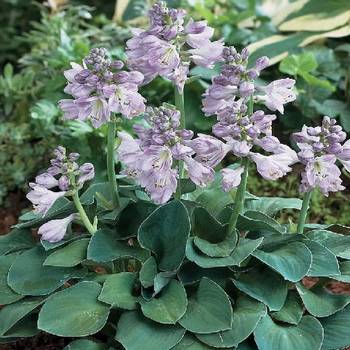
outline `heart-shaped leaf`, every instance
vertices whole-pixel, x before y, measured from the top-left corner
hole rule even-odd
[[[330,250],[319,243],[310,240],[306,240],[303,242],[308,248],[312,254],[312,263],[310,269],[307,274],[308,276],[315,277],[326,277],[340,274],[339,266],[338,261],[336,257]]]
[[[12,304],[6,306],[0,309],[0,336],[6,336],[11,329],[17,325],[22,319],[43,303],[44,300],[41,298],[29,298],[31,299],[26,299],[18,301]]]
[[[138,298],[134,295],[135,285],[138,276],[134,273],[125,272],[121,272],[121,273],[109,275],[106,279],[103,285],[102,291],[98,298],[98,300],[111,305],[115,307],[128,310],[133,310],[137,308],[137,302]]]
[[[283,306],[286,300],[288,289],[288,283],[279,274],[268,268],[256,268],[247,272],[243,273],[237,278],[232,280],[236,287],[243,292],[267,305],[271,311],[279,311]]]
[[[171,350],[208,350],[212,349],[212,348],[201,342],[189,333],[186,333],[182,340]]]
[[[24,297],[22,295],[18,294],[9,287],[7,281],[7,277],[9,269],[12,264],[16,258],[18,254],[12,254],[10,255],[0,256],[0,305],[4,305],[12,303],[19,300]]]
[[[152,251],[155,255],[160,270],[165,271],[169,271],[176,270],[182,262],[185,256],[186,243],[190,232],[190,222],[186,208],[179,200],[173,200],[154,211],[140,226],[138,234],[138,239],[142,247]]]
[[[303,305],[300,298],[296,292],[291,290],[290,290],[287,297],[286,301],[281,310],[278,311],[273,313],[272,314],[273,319],[279,321],[296,325],[299,324],[300,321],[302,317],[304,311],[303,309]]]
[[[236,246],[238,239],[238,234],[234,231],[230,233],[225,237],[223,241],[216,243],[212,243],[198,237],[194,237],[194,241],[193,242],[196,247],[204,254],[211,257],[227,257],[231,255]]]
[[[135,311],[123,313],[119,321],[116,334],[116,340],[120,342],[126,350],[153,350],[157,349],[162,350],[170,350],[182,339],[185,333],[185,329],[175,325],[164,325],[156,323],[146,318]]]
[[[298,242],[295,242],[285,245],[273,250],[262,250],[258,249],[252,253],[252,255],[281,274],[285,279],[294,282],[301,280],[308,272],[310,268],[312,261],[312,256],[310,250],[302,243]]]
[[[65,347],[63,350],[108,350],[107,345],[100,343],[87,339],[77,339],[79,340],[75,340]]]
[[[68,280],[75,277],[82,277],[85,273],[85,269],[75,268],[67,268],[44,266],[43,264],[47,256],[47,254],[42,247],[34,247],[18,256],[10,268],[8,275],[8,283],[11,288],[18,293],[24,295],[31,295],[36,296],[49,294],[54,291],[62,285]]]
[[[324,329],[324,340],[322,350],[332,350],[341,349],[348,346],[350,343],[350,331],[349,333],[350,325],[350,307],[349,305],[342,310],[331,316],[326,318],[322,318],[320,321]]]
[[[179,321],[180,325],[189,331],[195,333],[206,334],[230,329],[232,324],[232,315],[233,313],[231,303],[228,296],[222,288],[214,282],[207,278],[203,278],[199,284],[198,289],[189,297],[187,310],[184,316]]]
[[[291,198],[269,197],[260,197],[255,200],[247,201],[245,207],[246,211],[250,210],[251,211],[258,211],[263,213],[269,216],[273,216],[274,215],[281,210],[286,209],[295,209],[300,210],[302,205],[302,201],[297,198]]]
[[[129,204],[121,213],[117,224],[116,229],[119,237],[128,238],[136,236],[140,225],[157,207],[156,205],[150,202],[138,201],[139,202]]]
[[[265,305],[257,301],[246,296],[241,296],[236,302],[233,313],[233,320],[231,329],[228,330],[210,334],[197,334],[198,339],[212,347],[217,348],[230,348],[235,347],[249,336],[255,329],[261,318],[265,316],[267,311]]]
[[[49,266],[67,267],[71,267],[75,266],[79,264],[86,259],[87,249],[88,245],[90,241],[90,238],[86,238],[84,239],[76,240],[68,244],[63,247],[56,250],[48,256],[44,262],[44,265]]]
[[[343,261],[339,263],[340,271],[340,275],[334,275],[330,276],[331,278],[342,282],[349,283],[350,283],[350,261]]]
[[[154,280],[157,274],[157,264],[155,259],[152,255],[150,258],[145,261],[140,270],[139,275],[140,282],[144,288],[148,288],[153,286],[154,284]]]
[[[308,233],[307,236],[310,239],[319,243],[330,250],[334,254],[339,257],[346,259],[350,259],[350,236],[347,236],[333,232],[325,230],[315,230]]]
[[[43,306],[39,314],[38,324],[38,328],[48,333],[63,337],[79,337],[88,336],[96,333],[103,328],[107,320],[109,313],[109,306],[97,300],[102,288],[98,283],[85,281],[77,284],[71,287],[58,292],[49,297]]]
[[[244,215],[240,215],[237,222],[237,229],[241,231],[248,231],[252,232],[262,230],[266,230],[270,232],[277,233],[283,233],[287,230],[272,218],[262,212],[249,210],[244,213]]]
[[[144,315],[145,316],[159,323],[166,324],[174,324],[185,314],[188,303],[185,289],[182,284],[178,281],[173,279],[162,289],[161,293],[154,298],[149,301],[140,298],[139,302],[141,306],[141,309]]]
[[[189,239],[186,248],[186,257],[191,261],[195,263],[199,266],[205,268],[210,268],[232,266],[238,266],[250,255],[255,251],[262,242],[263,238],[255,239],[257,240],[245,239],[243,238],[239,240],[238,244],[229,257],[217,257],[215,258],[205,255],[196,249],[193,242],[193,238]]]
[[[108,262],[120,259],[133,258],[138,260],[142,262],[146,260],[149,256],[149,252],[146,250],[139,247],[131,246],[126,243],[122,241],[118,241],[116,237],[114,232],[109,230],[101,229],[96,232],[92,237],[88,247],[87,256],[88,259],[98,262]]]
[[[32,248],[35,244],[35,243],[31,234],[30,231],[26,230],[15,229],[9,233],[5,235],[0,235],[0,253],[1,255],[26,249]]]
[[[232,271],[228,268],[207,268],[209,269],[202,268],[195,264],[191,262],[187,262],[182,265],[181,269],[178,274],[179,280],[185,285],[189,285],[194,284],[200,281],[203,277],[207,277],[221,286],[224,286],[226,282],[226,279],[232,277]]]
[[[324,335],[323,329],[319,321],[315,318],[311,316],[307,316],[303,317],[297,326],[290,326],[286,327],[275,324],[267,314],[259,323],[254,333],[255,341],[257,343],[259,350],[270,350],[274,349],[293,350],[320,350]]]
[[[326,317],[331,315],[341,310],[350,303],[350,296],[342,295],[336,295],[332,294],[322,287],[317,287],[310,289],[305,288],[303,284],[297,283],[297,289],[299,294],[302,299],[305,306],[308,312],[314,316],[319,317]]]
[[[227,229],[218,221],[205,209],[201,207],[196,207],[193,212],[192,217],[193,215],[193,226],[192,230],[194,235],[202,239],[211,243],[218,243],[223,241],[226,237],[226,233]]]

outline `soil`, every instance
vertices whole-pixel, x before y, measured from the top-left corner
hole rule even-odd
[[[0,344],[0,350],[58,350],[62,350],[65,346],[71,342],[71,339],[66,339],[47,334],[41,333],[36,336],[32,338],[28,338],[17,341],[12,343],[4,344]]]
[[[25,199],[24,194],[20,192],[13,192],[8,195],[8,199],[9,207],[0,208],[0,235],[6,234],[11,231],[11,226],[15,225],[19,216],[21,212],[28,204]]]

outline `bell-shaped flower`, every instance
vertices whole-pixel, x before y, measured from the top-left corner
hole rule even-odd
[[[312,190],[314,188],[318,187],[325,196],[328,196],[328,192],[336,192],[345,189],[345,187],[341,185],[342,181],[340,178],[341,172],[335,163],[336,161],[336,157],[332,155],[324,155],[316,158],[312,161],[308,162],[305,168],[305,171],[302,175],[302,182],[301,189],[303,192]]]
[[[238,187],[241,181],[241,176],[244,171],[244,168],[240,166],[234,169],[229,168],[225,168],[220,171],[222,175],[222,187],[225,192],[229,192],[233,189]]]
[[[210,167],[214,167],[222,161],[230,149],[230,145],[226,144],[218,139],[212,136],[203,134],[198,134],[198,137],[188,142],[191,148],[195,151],[196,155],[196,159]]]
[[[130,119],[138,115],[139,115],[145,111],[145,99],[138,92],[137,85],[130,83],[126,83],[118,85],[114,85],[114,91],[111,93],[108,101],[110,110],[111,111],[116,113],[120,113],[128,119]]]
[[[212,42],[208,40],[204,45],[197,48],[192,49],[188,50],[191,56],[192,61],[197,65],[202,67],[213,68],[215,63],[221,59],[224,46],[224,44],[221,40]]]
[[[166,203],[176,191],[177,187],[177,174],[176,170],[170,168],[168,169],[161,169],[160,171],[156,171],[144,172],[140,177],[140,183],[146,190],[149,194],[152,200],[157,204]]]
[[[38,234],[41,235],[41,239],[45,241],[47,241],[53,243],[61,241],[64,237],[66,233],[68,226],[74,219],[75,214],[72,214],[67,217],[63,219],[50,220],[41,226],[40,226],[38,230]]]
[[[35,180],[36,184],[37,184],[44,187],[48,189],[58,186],[58,180],[52,175],[46,172],[47,173],[43,173],[37,176],[36,176]]]
[[[214,170],[208,166],[199,162],[194,159],[190,157],[185,157],[184,161],[187,167],[188,174],[191,180],[197,185],[201,187],[203,187],[207,185],[211,182],[213,181],[215,174]]]
[[[78,184],[82,186],[85,182],[90,180],[94,178],[95,174],[95,172],[94,167],[92,163],[85,163],[79,167],[79,171]]]
[[[292,150],[289,152],[275,154],[267,156],[257,153],[251,153],[250,157],[255,163],[257,167],[257,170],[262,177],[268,180],[275,180],[286,175],[286,174],[292,170],[290,166],[296,163],[298,159],[296,153]]]
[[[265,94],[262,98],[267,108],[268,108],[272,111],[278,110],[282,115],[284,112],[284,105],[295,100],[296,96],[292,89],[296,83],[294,79],[287,78],[283,79],[276,80],[264,87],[259,87],[259,90],[265,93]]]
[[[350,140],[348,140],[343,144],[342,149],[342,151],[337,155],[337,159],[342,163],[345,169],[349,172],[350,172]]]
[[[68,99],[63,99],[59,101],[58,104],[63,113],[63,115],[64,119],[71,120],[78,119],[79,117],[79,108],[77,105],[76,100]]]
[[[32,202],[34,208],[34,212],[41,214],[45,216],[51,207],[58,198],[65,196],[66,192],[64,191],[54,192],[42,186],[35,183],[30,183],[30,186],[32,189],[26,196],[28,200]]]

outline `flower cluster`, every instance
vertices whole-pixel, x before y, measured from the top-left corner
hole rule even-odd
[[[189,145],[193,135],[192,131],[180,128],[180,112],[170,105],[164,105],[159,108],[149,108],[144,116],[150,126],[135,125],[135,130],[139,139],[135,139],[130,135],[125,132],[121,132],[117,135],[121,138],[121,143],[117,151],[119,158],[126,167],[125,173],[135,179],[150,195],[153,201],[157,203],[164,203],[168,201],[177,188],[179,171],[175,161],[183,161],[186,167],[189,176],[192,181],[199,186],[204,186],[214,179],[214,172],[212,168],[192,158],[195,152]]]
[[[74,191],[79,190],[87,180],[91,180],[94,176],[94,166],[90,163],[85,163],[80,166],[76,162],[79,158],[79,153],[70,153],[67,155],[65,147],[59,146],[54,151],[55,158],[51,160],[51,166],[43,173],[37,176],[34,183],[30,183],[31,190],[27,195],[28,200],[32,202],[35,213],[40,214],[44,217],[57,199],[61,197],[72,195]],[[74,215],[71,215],[66,218],[57,220],[52,220],[46,223],[39,228],[38,233],[42,235],[42,239],[52,242],[60,241],[63,237],[70,222],[74,220]]]
[[[143,75],[137,71],[129,71],[122,70],[124,65],[122,61],[117,60],[112,62],[107,57],[107,51],[103,48],[96,48],[91,50],[89,54],[83,61],[83,65],[72,63],[72,68],[68,70],[64,73],[68,83],[64,91],[75,99],[64,99],[58,102],[64,114],[64,119],[78,119],[84,121],[90,117],[92,125],[96,128],[109,121],[111,112],[119,113],[129,119],[144,112],[145,108],[144,102],[145,100],[138,92],[138,86],[143,82]]]
[[[127,49],[128,63],[131,68],[140,70],[144,75],[145,78],[144,83],[148,83],[159,75],[169,79],[173,81],[181,93],[182,93],[191,62],[197,65],[205,67],[212,67],[214,63],[220,61],[222,57],[223,44],[221,40],[213,42],[210,40],[214,33],[214,29],[208,26],[206,21],[195,21],[191,18],[185,22],[186,16],[185,10],[181,9],[168,9],[164,1],[159,1],[149,10],[150,25],[149,29],[145,30],[133,29],[133,38],[127,42]]]
[[[262,57],[257,60],[254,67],[249,69],[247,68],[249,57],[249,51],[245,48],[239,54],[234,47],[225,47],[223,51],[224,64],[222,65],[221,74],[213,78],[211,85],[204,94],[203,105],[203,110],[206,116],[217,114],[227,107],[232,107],[236,102],[243,106],[253,95],[256,102],[263,102],[267,108],[273,111],[278,111],[283,114],[284,110],[284,104],[293,101],[296,97],[292,89],[295,83],[294,79],[282,79],[274,81],[266,86],[258,86],[255,81],[259,76],[262,70],[269,65],[269,61],[267,57]]]
[[[254,67],[250,69],[247,68],[249,54],[247,49],[243,49],[240,55],[233,47],[225,48],[223,54],[225,61],[220,75],[213,78],[212,83],[204,95],[203,104],[203,111],[208,115],[216,114],[217,122],[213,127],[212,131],[217,138],[205,135],[199,135],[191,144],[197,155],[197,159],[212,167],[217,165],[229,152],[240,158],[247,157],[256,163],[258,172],[266,179],[275,180],[285,175],[291,170],[290,166],[297,161],[296,153],[286,145],[282,145],[278,139],[272,135],[272,123],[277,117],[273,114],[266,114],[261,110],[254,111],[248,109],[248,104],[253,102],[255,92],[265,91],[265,96],[255,95],[256,99],[262,100],[272,110],[284,110],[282,105],[295,99],[295,95],[290,89],[294,84],[294,80],[286,79],[273,82],[266,87],[257,87],[254,81],[259,75],[262,69],[268,65],[268,59],[264,57],[258,59]],[[243,167],[239,167],[235,169],[227,168],[222,170],[223,180],[223,190],[228,191],[240,184]],[[252,151],[254,146],[257,146],[266,152],[272,153],[272,155],[267,155]],[[216,138],[224,139],[224,142]]]
[[[346,138],[346,134],[342,129],[342,127],[336,124],[336,120],[325,116],[321,126],[313,127],[308,127],[304,125],[301,132],[293,133],[293,138],[297,144],[300,150],[298,156],[301,163],[305,165],[305,169],[302,173],[302,180],[300,188],[301,192],[308,192],[315,188],[319,188],[326,197],[329,192],[336,192],[344,189],[340,176],[341,172],[336,163],[337,159],[341,162],[347,171],[350,172],[350,139],[343,144]]]

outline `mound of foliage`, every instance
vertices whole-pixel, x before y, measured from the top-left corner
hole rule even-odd
[[[23,215],[10,234],[0,237],[0,305],[0,342],[10,342],[44,332],[61,337],[76,338],[65,349],[109,350],[234,349],[336,350],[350,345],[350,296],[332,294],[326,287],[333,280],[350,283],[350,228],[337,224],[307,224],[307,217],[312,193],[318,189],[323,195],[344,190],[340,169],[350,171],[350,142],[335,119],[325,116],[319,126],[305,126],[293,135],[296,152],[272,134],[277,112],[283,116],[286,105],[298,98],[294,79],[280,77],[266,85],[263,79],[270,60],[265,56],[256,58],[245,47],[241,52],[219,40],[212,40],[213,30],[206,22],[193,20],[181,9],[168,8],[164,2],[157,2],[149,12],[150,23],[146,30],[133,32],[131,39],[127,41],[126,64],[104,48],[95,48],[64,72],[67,96],[58,102],[64,119],[90,128],[106,136],[107,158],[101,153],[87,159],[61,146],[56,147],[49,166],[31,182],[27,198],[32,202],[34,210]],[[281,197],[258,197],[247,191],[250,169],[254,166],[261,177],[269,181],[277,181],[292,171],[291,166],[298,163],[301,170],[300,190],[304,199]],[[194,134],[185,105],[197,103],[184,94],[185,84],[192,84],[191,71],[212,71],[212,78],[197,106],[209,118],[203,122],[212,125],[212,134]],[[142,94],[156,79],[165,78],[167,86],[173,86],[175,106],[167,102],[152,107]],[[278,221],[276,216],[293,209],[295,220],[285,224]],[[312,277],[316,282],[311,288],[302,283],[305,277]],[[104,171],[94,173],[104,163]]]

